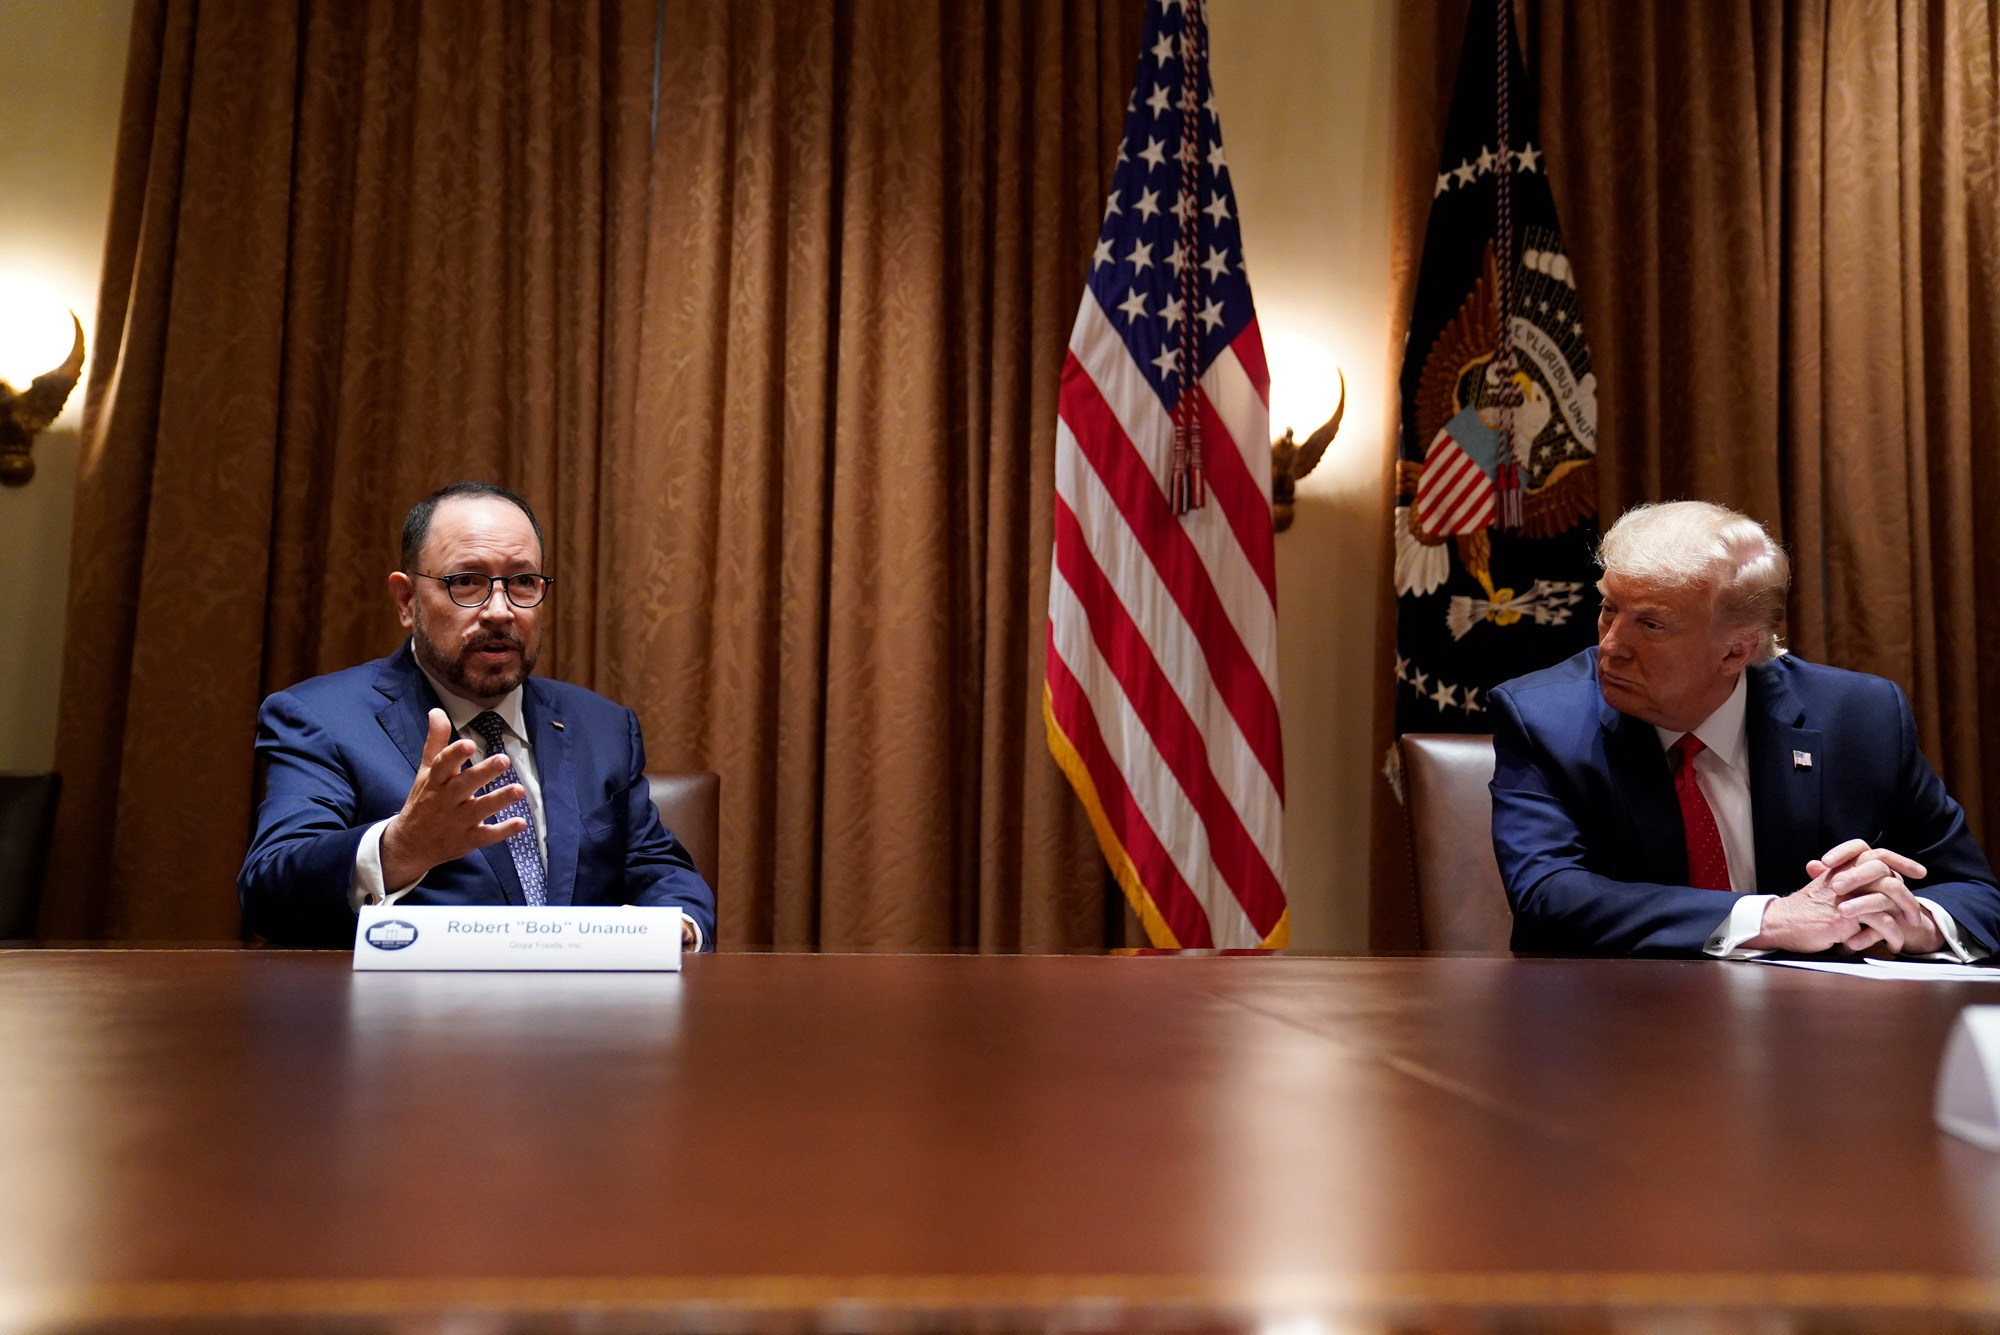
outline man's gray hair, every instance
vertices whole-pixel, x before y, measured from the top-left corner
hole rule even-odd
[[[1716,625],[1729,630],[1753,629],[1760,633],[1752,664],[1766,663],[1783,651],[1780,636],[1790,579],[1789,557],[1757,521],[1722,506],[1697,500],[1641,505],[1626,511],[1603,537],[1596,556],[1603,570],[1649,588],[1709,587],[1713,590]]]

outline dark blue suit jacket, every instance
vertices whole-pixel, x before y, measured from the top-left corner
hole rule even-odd
[[[367,827],[399,811],[414,780],[426,736],[428,710],[442,707],[407,643],[390,657],[310,680],[268,697],[259,712],[257,753],[267,764],[266,788],[254,836],[237,884],[248,925],[276,944],[351,947],[356,919],[348,898],[357,849]],[[714,898],[686,851],[660,821],[649,795],[640,727],[632,711],[579,686],[530,676],[524,687],[523,709],[542,793],[548,861],[547,894],[549,904],[679,906],[700,924],[705,945],[715,940]],[[505,844],[495,844],[432,869],[402,902],[421,904],[524,904],[523,895]]]
[[[1494,726],[1493,843],[1514,915],[1514,950],[1568,954],[1698,954],[1741,896],[1689,887],[1683,828],[1668,761],[1653,725],[1610,708],[1598,689],[1594,647],[1552,668],[1519,678],[1491,691],[1488,710]],[[1991,951],[2000,941],[2000,889],[1957,804],[1919,750],[1911,710],[1899,687],[1884,678],[1817,665],[1787,655],[1749,670],[1746,716],[1758,891],[1786,895],[1807,883],[1806,862],[1853,836],[1896,850],[1924,864],[1930,876],[1911,889],[1943,906],[1967,934]],[[1794,751],[1811,757],[1809,766],[1794,762]]]

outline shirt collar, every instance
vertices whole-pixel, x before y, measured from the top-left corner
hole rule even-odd
[[[413,644],[412,653],[418,667],[435,692],[450,721],[455,732],[462,732],[475,716],[490,709],[500,717],[507,728],[518,740],[527,741],[523,710],[524,686],[517,686],[493,706],[484,706],[466,699],[450,690],[415,656]]]
[[[1734,690],[1724,702],[1692,731],[1704,746],[1730,767],[1739,771],[1747,769],[1747,673],[1739,673]],[[1671,748],[1685,733],[1656,727],[1663,748]]]

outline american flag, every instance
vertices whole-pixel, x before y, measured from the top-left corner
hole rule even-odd
[[[1242,258],[1240,231],[1209,77],[1202,0],[1161,0],[1148,11],[1138,72],[1100,234],[1061,380],[1057,433],[1054,567],[1051,580],[1044,704],[1050,748],[1088,811],[1103,853],[1155,946],[1281,947],[1289,935],[1282,857],[1283,763],[1278,701],[1268,402],[1269,378]]]

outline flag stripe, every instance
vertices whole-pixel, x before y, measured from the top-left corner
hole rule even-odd
[[[1442,433],[1429,455],[1418,485],[1417,510],[1425,530],[1438,535],[1465,532],[1484,526],[1484,521],[1472,523],[1482,512],[1490,512],[1494,503],[1492,482],[1480,467],[1455,441]]]
[[[1441,532],[1452,532],[1465,515],[1479,506],[1482,498],[1475,479],[1479,476],[1476,469],[1469,471],[1453,468],[1432,492],[1426,516],[1427,526]]]
[[[1469,532],[1468,523],[1477,516],[1491,511],[1491,490],[1484,475],[1472,464],[1470,473],[1462,479],[1450,498],[1437,508],[1444,514],[1438,525],[1439,531],[1449,533]]]
[[[1077,682],[1109,752],[1114,755],[1136,809],[1163,848],[1171,865],[1199,908],[1209,939],[1228,946],[1256,938],[1251,922],[1217,867],[1202,818],[1157,747],[1137,704],[1128,698],[1112,667],[1094,640],[1084,607],[1059,570],[1051,573],[1051,609],[1059,615],[1051,621],[1057,626],[1056,653]]]
[[[1087,294],[1072,336],[1071,351],[1158,486],[1163,490],[1173,464],[1174,426],[1171,417],[1133,363],[1101,308]],[[1176,519],[1192,542],[1240,636],[1275,692],[1277,677],[1271,591],[1273,583],[1244,550],[1229,523],[1216,511],[1206,507]]]
[[[1442,531],[1454,534],[1474,532],[1485,527],[1495,511],[1493,500],[1487,488],[1479,488],[1468,495],[1445,521]]]
[[[1258,398],[1266,407],[1268,417],[1269,385],[1270,381],[1267,361],[1262,343],[1260,321],[1253,315],[1245,329],[1231,344],[1231,350]]]
[[[1455,503],[1478,470],[1469,458],[1457,451],[1446,453],[1435,453],[1427,466],[1419,484],[1420,497],[1436,510],[1441,510]]]
[[[1055,509],[1056,551],[1061,573],[1086,613],[1093,639],[1200,819],[1216,866],[1262,938],[1285,909],[1282,887],[1212,772],[1203,735],[1155,660],[1142,632],[1132,621],[1087,550],[1073,512],[1058,498]]]
[[[1147,819],[1105,742],[1087,694],[1055,647],[1055,624],[1052,620],[1050,649],[1047,655],[1047,680],[1054,718],[1095,785],[1106,819],[1137,872],[1144,880],[1147,893],[1173,934],[1175,944],[1203,949],[1215,943],[1205,913]]]
[[[1248,387],[1239,370],[1233,377],[1223,367],[1235,360],[1226,353],[1217,360],[1203,380],[1204,391],[1199,397],[1208,481],[1212,497],[1221,506],[1238,543],[1261,579],[1274,606],[1276,601],[1274,537],[1269,502],[1269,438],[1267,409],[1251,395],[1247,405],[1242,402]],[[1261,450],[1264,476],[1261,484],[1242,454],[1250,446]],[[1217,403],[1212,394],[1226,395],[1224,402]]]
[[[1209,750],[1210,766],[1235,810],[1242,815],[1268,865],[1282,866],[1282,800],[1215,685],[1189,626],[1151,563],[1139,551],[1101,479],[1084,460],[1067,425],[1059,420],[1057,497],[1073,511],[1087,550],[1110,584],[1113,594],[1134,622],[1145,628],[1147,645],[1187,712],[1198,721]]]
[[[1202,381],[1208,400],[1219,415],[1251,481],[1261,497],[1268,497],[1271,473],[1269,411],[1245,364],[1237,357],[1235,344],[1219,355]],[[1256,551],[1275,554],[1267,521],[1263,537],[1255,545]],[[1251,555],[1251,560],[1261,562],[1265,559]]]
[[[1104,483],[1135,539],[1150,559],[1193,630],[1213,680],[1281,797],[1284,791],[1279,718],[1275,696],[1230,621],[1187,534],[1173,516],[1154,476],[1149,473],[1074,356],[1066,360],[1059,411],[1085,456]]]
[[[1182,944],[1147,890],[1147,881],[1127,853],[1117,831],[1112,826],[1093,775],[1058,721],[1053,690],[1046,679],[1043,688],[1043,714],[1047,741],[1051,754],[1075,791],[1085,811],[1111,871],[1147,935],[1154,945],[1179,948]],[[1050,674],[1068,672],[1050,650]],[[1083,707],[1084,721],[1094,729],[1095,721]],[[1111,777],[1123,782],[1114,768]]]
[[[1107,746],[1115,756],[1136,808],[1164,849],[1174,869],[1200,907],[1211,939],[1228,946],[1257,939],[1253,924],[1217,866],[1203,818],[1156,745],[1140,703],[1131,699],[1094,638],[1085,608],[1060,570],[1053,570],[1050,583],[1051,625],[1056,628],[1055,651],[1077,682]]]

